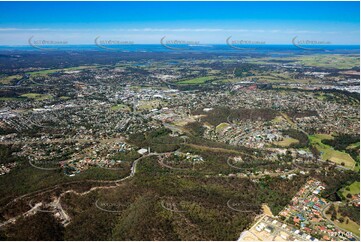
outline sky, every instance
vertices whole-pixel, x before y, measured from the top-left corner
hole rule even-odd
[[[297,36],[298,40],[324,41],[333,44],[360,44],[360,3],[356,2],[0,2],[0,45],[28,45],[29,38],[33,37],[30,41],[53,41],[71,44],[94,44],[95,39],[122,42],[126,41],[138,44],[159,44],[162,37],[170,41],[174,40],[196,42],[200,44],[225,44],[228,37],[232,36],[232,40],[241,41],[263,42],[269,44],[292,44],[292,39]]]

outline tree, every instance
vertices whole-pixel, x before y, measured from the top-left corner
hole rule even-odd
[[[52,214],[46,213],[38,213],[32,216],[20,219],[14,226],[10,228],[9,233],[9,239],[12,240],[63,240],[64,232],[64,227],[56,220]]]
[[[333,211],[331,217],[332,222],[333,221],[337,219],[337,215],[336,211]]]

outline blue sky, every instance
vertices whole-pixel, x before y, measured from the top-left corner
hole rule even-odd
[[[0,2],[0,45],[27,45],[28,39],[32,36],[37,40],[59,41],[65,41],[71,44],[93,44],[96,37],[101,35],[101,39],[117,41],[131,41],[137,44],[158,44],[163,35],[172,40],[196,41],[205,44],[224,44],[227,37],[231,36],[235,40],[263,41],[269,44],[290,44],[293,37],[298,36],[299,39],[321,41],[328,41],[334,44],[359,44],[360,12],[359,2]]]

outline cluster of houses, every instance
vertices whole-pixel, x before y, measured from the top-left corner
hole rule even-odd
[[[69,176],[74,176],[79,173],[88,169],[91,167],[96,167],[112,169],[116,169],[116,167],[124,161],[118,160],[111,159],[113,160],[111,160],[102,158],[100,159],[89,158],[85,158],[78,161],[69,161],[65,163],[61,163],[61,167],[64,169],[64,174],[68,175]]]
[[[12,168],[13,169],[16,165],[16,162],[12,162],[12,163],[1,164],[0,167],[0,175],[4,175],[10,172]]]
[[[164,159],[163,162],[165,162],[168,164],[177,164],[181,163],[186,164],[191,164],[193,165],[203,163],[204,161],[203,157],[201,157],[201,156],[189,153],[190,152],[185,153],[177,151],[174,151],[176,152],[166,154]]]
[[[60,163],[66,175],[73,176],[92,167],[97,167],[111,169],[115,169],[120,166],[124,161],[117,159],[112,158],[116,153],[121,152],[125,153],[134,150],[134,147],[130,146],[130,145],[123,142],[105,142],[107,143],[97,144],[92,146],[88,148],[88,152],[85,154],[80,154],[76,155],[71,159]]]
[[[291,201],[289,205],[284,208],[279,214],[279,216],[284,217],[286,221],[295,225],[302,231],[317,237],[323,240],[351,240],[356,238],[351,233],[348,233],[341,230],[332,223],[331,223],[323,216],[323,210],[330,204],[325,199],[320,196],[321,191],[325,189],[325,184],[315,179],[310,179],[298,192]]]
[[[282,129],[289,129],[289,125],[286,121],[282,124],[278,124],[274,126],[271,122],[255,121],[248,120],[246,121],[241,121],[231,125],[224,123],[221,127],[221,124],[214,128],[209,126],[205,133],[205,137],[215,140],[228,143],[234,145],[240,145],[245,146],[251,148],[263,148],[269,144],[285,139],[281,132]]]
[[[340,229],[323,217],[323,211],[329,204],[326,200],[320,197],[320,193],[325,189],[325,184],[315,179],[311,178],[306,183],[299,191],[292,200],[289,205],[284,208],[276,217],[264,215],[256,221],[256,222],[249,230],[242,233],[240,239],[241,241],[245,240],[280,241],[324,241],[329,240],[342,241],[357,241],[358,237],[349,232]]]
[[[170,100],[168,106],[186,107],[190,110],[202,110],[205,108],[211,108],[217,106],[222,106],[234,109],[272,109],[289,115],[291,121],[299,128],[306,130],[312,129],[317,132],[328,133],[336,132],[337,133],[359,133],[359,122],[355,122],[359,117],[359,108],[357,103],[354,104],[350,103],[347,104],[337,101],[337,94],[327,93],[328,98],[320,98],[319,93],[290,91],[283,92],[271,90],[240,91],[228,96],[222,89],[218,91],[207,92],[200,94],[189,92],[181,92]],[[255,126],[246,127],[251,123],[247,122],[240,127],[240,132],[230,129],[238,133],[244,132],[248,128],[251,132],[256,130],[260,131],[264,128],[261,122]],[[278,127],[274,124],[274,128],[279,130],[284,127]],[[288,125],[287,123],[281,124],[279,125]],[[215,132],[213,135],[217,135]]]
[[[259,220],[257,224],[250,230],[258,236],[262,238],[262,240],[267,241],[273,240],[274,241],[319,241],[307,233],[301,231],[294,226],[289,225],[282,222],[274,218],[267,216],[265,216]]]

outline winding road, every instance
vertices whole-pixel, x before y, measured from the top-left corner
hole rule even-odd
[[[322,209],[321,213],[324,218],[330,223],[332,224],[338,229],[346,233],[350,233],[350,231],[348,231],[338,226],[331,220],[326,216],[326,211],[331,205],[336,204],[341,204],[341,202],[330,202],[329,204]],[[353,233],[352,232],[353,237],[355,237],[359,242],[360,240],[360,238],[356,235]]]
[[[55,204],[59,204],[56,208],[60,211],[62,215],[65,220],[64,225],[68,225],[70,222],[70,218],[62,207],[60,202],[61,198],[67,194],[71,193],[80,196],[82,196],[99,189],[110,189],[118,187],[122,181],[132,178],[136,174],[138,162],[143,159],[152,156],[157,156],[162,155],[167,153],[160,153],[155,152],[144,155],[133,161],[130,171],[129,175],[123,178],[116,180],[86,180],[70,182],[56,185],[52,187],[43,189],[33,192],[25,194],[14,199],[3,207],[2,209],[4,209],[10,205],[22,199],[30,196],[39,195],[56,190],[57,189],[64,185],[76,184],[86,182],[109,183],[115,183],[115,185],[103,186],[96,186],[91,188],[87,191],[83,192],[78,192],[72,189],[62,192],[56,199]],[[18,219],[25,216],[32,215],[39,211],[39,207],[43,204],[38,203],[33,207],[24,213],[9,219],[1,223],[0,224],[0,228],[6,225],[11,223],[15,223]]]

